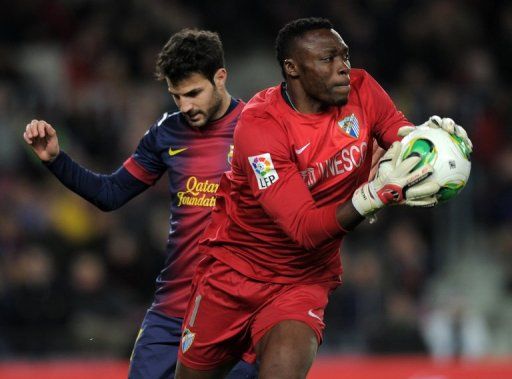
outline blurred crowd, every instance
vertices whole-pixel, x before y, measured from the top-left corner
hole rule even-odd
[[[25,125],[35,118],[48,120],[57,130],[64,150],[80,163],[97,172],[111,173],[132,153],[144,132],[165,111],[175,109],[163,83],[154,80],[155,56],[171,34],[184,27],[199,27],[218,31],[225,43],[230,93],[247,101],[256,91],[280,81],[279,68],[274,58],[273,42],[278,29],[293,18],[322,15],[332,21],[350,47],[352,66],[366,68],[382,85],[412,122],[421,123],[433,114],[452,117],[467,130],[475,145],[471,181],[458,198],[433,210],[387,209],[374,224],[364,224],[343,243],[344,285],[334,293],[326,316],[327,330],[322,352],[366,353],[427,353],[440,358],[456,356],[471,358],[512,353],[512,132],[508,126],[512,124],[512,4],[506,1],[390,0],[334,1],[197,1],[20,0],[3,5],[0,15],[0,358],[80,355],[128,357],[142,317],[151,300],[156,276],[162,265],[168,230],[169,200],[165,180],[114,213],[103,213],[63,187],[30,152],[21,138]]]

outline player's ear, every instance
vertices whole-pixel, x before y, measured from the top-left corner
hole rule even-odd
[[[284,60],[284,70],[287,76],[289,76],[293,78],[295,78],[299,76],[297,66],[295,62],[292,58],[289,58]]]
[[[214,74],[214,78],[213,78],[215,86],[218,87],[225,87],[225,85],[227,78],[227,72],[225,68],[221,68],[217,70],[218,71]]]

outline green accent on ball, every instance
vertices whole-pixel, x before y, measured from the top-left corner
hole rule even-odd
[[[448,182],[437,192],[438,201],[443,202],[448,200],[454,197],[464,188],[465,184],[465,182]]]
[[[433,164],[437,156],[437,151],[433,143],[429,140],[423,138],[420,138],[410,141],[407,148],[403,154],[402,158],[404,160],[412,155],[418,155],[422,158],[414,168],[415,169],[423,166],[428,163],[429,164]]]
[[[471,160],[470,157],[471,152],[469,146],[459,137],[455,135],[450,134],[450,137],[453,141],[464,157],[469,161]]]

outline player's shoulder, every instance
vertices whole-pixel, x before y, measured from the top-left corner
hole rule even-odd
[[[366,71],[362,69],[352,69],[350,74],[351,78],[351,93],[350,100],[353,101],[366,103],[370,102],[373,103],[382,101],[384,95],[386,97],[386,92],[382,87],[372,75]]]
[[[167,112],[163,113],[153,125],[154,128],[159,128],[173,126],[180,122],[180,114],[179,110],[174,112]]]
[[[228,130],[232,130],[236,124],[239,118],[241,113],[246,105],[244,101],[240,99],[231,99],[231,103],[229,107],[228,111],[224,116],[219,119],[210,121],[210,125],[224,125]]]
[[[272,87],[263,90],[255,94],[248,102],[241,113],[241,119],[247,119],[256,118],[263,119],[271,117],[274,115],[275,107],[277,103],[278,97],[280,93],[280,85]]]
[[[161,133],[165,133],[170,130],[176,129],[180,123],[180,112],[176,111],[177,112],[166,112],[159,116],[149,128],[146,132],[144,137],[148,138],[150,136],[157,138]]]
[[[272,87],[268,88],[259,92],[248,101],[240,115],[239,121],[235,130],[235,134],[244,135],[248,138],[263,134],[276,134],[280,128],[279,115],[280,100],[278,96],[280,96],[280,85]]]
[[[178,121],[179,116],[179,112],[165,112],[147,129],[144,135],[140,141],[150,145],[158,145],[161,140],[165,139],[169,132],[175,128]]]
[[[355,89],[359,89],[367,85],[371,82],[375,82],[375,80],[366,70],[357,68],[354,68],[350,70],[350,83],[352,88]]]
[[[280,85],[268,88],[259,92],[248,101],[241,113],[237,128],[243,130],[247,129],[256,130],[269,129],[269,125],[274,125],[279,118],[279,107]]]

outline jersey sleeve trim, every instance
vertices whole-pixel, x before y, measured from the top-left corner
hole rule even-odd
[[[139,163],[132,156],[127,159],[123,164],[123,165],[129,173],[139,180],[148,185],[153,185],[160,175],[155,174],[148,171]]]

